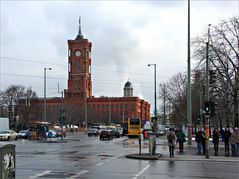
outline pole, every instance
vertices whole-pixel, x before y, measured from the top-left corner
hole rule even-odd
[[[192,145],[192,121],[191,116],[192,116],[191,99],[191,72],[190,55],[190,0],[188,0],[188,83],[187,90],[188,88],[187,95],[187,112],[188,128],[188,144],[191,145]]]
[[[156,64],[152,64],[148,64],[148,66],[152,66],[153,65],[154,67],[154,116],[156,121],[157,117],[156,119],[157,116],[157,107],[156,100],[157,102],[156,89]]]
[[[157,120],[157,103],[156,105],[157,101],[156,103],[157,99],[156,92],[156,64],[154,64],[154,97],[155,107],[154,112],[155,120]]]
[[[212,24],[209,24],[208,27],[208,42],[206,44],[206,90],[205,92],[206,101],[209,101],[209,42],[210,26]],[[205,147],[205,157],[208,158],[209,158],[209,124],[210,124],[209,120],[209,116],[204,116],[206,117],[205,124],[205,136],[206,140]]]
[[[61,139],[63,142],[63,91],[61,91],[61,124],[62,132]]]
[[[163,103],[164,107],[164,112],[163,110],[164,115],[164,119],[163,117],[164,120],[163,123],[165,126],[166,122],[166,115],[165,102],[166,98],[165,100],[166,96],[165,98],[165,85],[163,85],[163,89],[164,99]]]
[[[209,66],[208,51],[208,41],[206,44],[206,101],[209,101],[209,81],[208,76],[209,70]],[[205,137],[206,139],[205,150],[206,148],[205,153],[205,157],[208,158],[209,158],[209,134],[208,136],[209,128],[209,116],[204,116],[206,117],[205,124]]]
[[[109,124],[111,124],[111,101],[109,97]]]
[[[52,70],[52,68],[44,68],[44,122],[46,122],[46,70]]]
[[[46,122],[46,68],[44,68],[44,122]]]

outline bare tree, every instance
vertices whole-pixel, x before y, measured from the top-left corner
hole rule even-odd
[[[179,73],[174,76],[167,82],[162,84],[160,84],[160,89],[161,93],[159,96],[159,98],[164,100],[165,98],[165,104],[166,110],[169,114],[170,112],[170,122],[180,125],[184,124],[186,120],[186,75],[182,74],[184,73]]]
[[[18,123],[19,107],[19,101],[22,100],[24,104],[25,103],[26,103],[26,107],[30,102],[31,101],[27,99],[33,99],[37,98],[37,94],[30,88],[25,89],[25,87],[18,85],[10,85],[6,90],[1,92],[0,95],[1,112],[1,116],[3,113],[5,117],[9,117],[10,123],[10,127],[13,128],[17,128]],[[23,116],[28,116],[30,112],[29,109],[24,111],[26,114]],[[3,112],[4,110],[4,114]]]
[[[239,79],[238,75],[239,61],[239,21],[237,17],[233,17],[226,21],[226,20],[221,21],[221,23],[215,26],[212,26],[211,31],[208,39],[208,34],[204,34],[199,37],[197,37],[193,40],[194,54],[194,58],[197,62],[197,69],[204,70],[205,65],[206,45],[205,45],[209,38],[209,50],[210,68],[216,71],[217,75],[216,84],[212,90],[211,97],[213,100],[217,99],[218,102],[220,102],[219,106],[220,108],[218,117],[223,117],[224,122],[228,124],[233,124],[234,126],[238,126],[238,90]],[[229,115],[233,113],[233,116]]]

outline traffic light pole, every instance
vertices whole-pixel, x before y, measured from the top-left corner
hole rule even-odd
[[[206,91],[205,98],[206,96],[206,101],[209,102],[209,39],[208,37],[208,42],[206,44],[206,89],[205,93]],[[209,116],[211,116],[207,114],[206,116],[205,114],[205,140],[206,138],[205,147],[205,157],[208,158],[209,158]],[[209,38],[210,28],[210,23],[208,26],[208,36]],[[209,113],[210,115],[210,112]]]

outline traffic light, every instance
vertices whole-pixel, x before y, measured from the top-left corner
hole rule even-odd
[[[215,83],[216,81],[216,71],[214,70],[210,70],[209,73],[209,84],[211,84],[211,85]]]
[[[204,104],[204,110],[206,115],[210,115],[211,109],[209,100],[208,102],[207,100]]]
[[[214,115],[215,115],[218,109],[218,106],[217,108],[218,103],[211,101],[210,102],[211,114],[210,114],[212,118]]]
[[[199,114],[197,117],[197,124],[200,124],[201,121],[200,116]]]

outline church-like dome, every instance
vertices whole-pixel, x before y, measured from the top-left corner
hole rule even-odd
[[[127,88],[133,88],[132,84],[130,84],[132,83],[128,81],[126,82],[124,87]]]
[[[130,81],[129,83],[129,79],[125,84],[124,89],[124,97],[132,97],[133,95],[133,87],[131,83]]]

